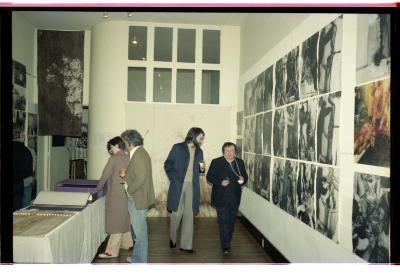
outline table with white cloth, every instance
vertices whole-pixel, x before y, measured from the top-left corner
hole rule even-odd
[[[97,252],[98,248],[105,239],[107,235],[105,231],[105,197],[103,197],[88,205],[82,210],[75,213],[46,234],[33,236],[25,235],[13,235],[13,259],[15,263],[91,263]]]

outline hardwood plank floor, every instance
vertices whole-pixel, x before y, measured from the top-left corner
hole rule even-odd
[[[148,263],[273,263],[275,262],[256,241],[245,228],[240,221],[236,220],[235,228],[231,244],[231,253],[224,257],[220,245],[217,218],[194,218],[194,234],[193,247],[196,253],[190,254],[182,253],[179,249],[180,234],[179,233],[176,251],[169,248],[169,218],[148,218],[149,246]],[[96,257],[91,263],[126,263],[126,258],[131,256],[132,250],[120,250],[119,257],[115,258],[104,259],[98,258],[98,254],[103,253],[105,249],[107,240],[100,246]]]

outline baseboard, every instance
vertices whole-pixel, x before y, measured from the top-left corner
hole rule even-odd
[[[273,259],[275,263],[290,263],[270,242],[249,220],[245,217],[239,213],[237,217],[238,219],[252,236],[260,245],[269,256]]]

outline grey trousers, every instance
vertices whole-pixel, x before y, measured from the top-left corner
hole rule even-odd
[[[193,198],[193,187],[192,182],[184,182],[179,204],[177,212],[172,212],[170,216],[170,237],[173,243],[176,243],[177,234],[181,220],[182,220],[181,238],[180,247],[184,249],[190,250],[192,249],[193,231],[193,210],[192,206]]]

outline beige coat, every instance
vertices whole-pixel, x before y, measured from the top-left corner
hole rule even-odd
[[[122,150],[120,152],[110,157],[104,169],[100,180],[97,186],[97,190],[101,190],[106,182],[108,183],[107,188],[106,202],[105,206],[106,212],[106,232],[110,234],[118,233],[122,233],[130,231],[130,222],[127,203],[127,198],[123,184],[121,184],[122,179],[119,175],[119,169],[127,169],[129,162],[129,155],[124,153]]]
[[[152,175],[152,169],[150,156],[144,148],[141,145],[134,153],[128,166],[126,180],[128,187],[127,191],[133,198],[136,209],[147,209],[151,206],[155,204],[155,196]]]

